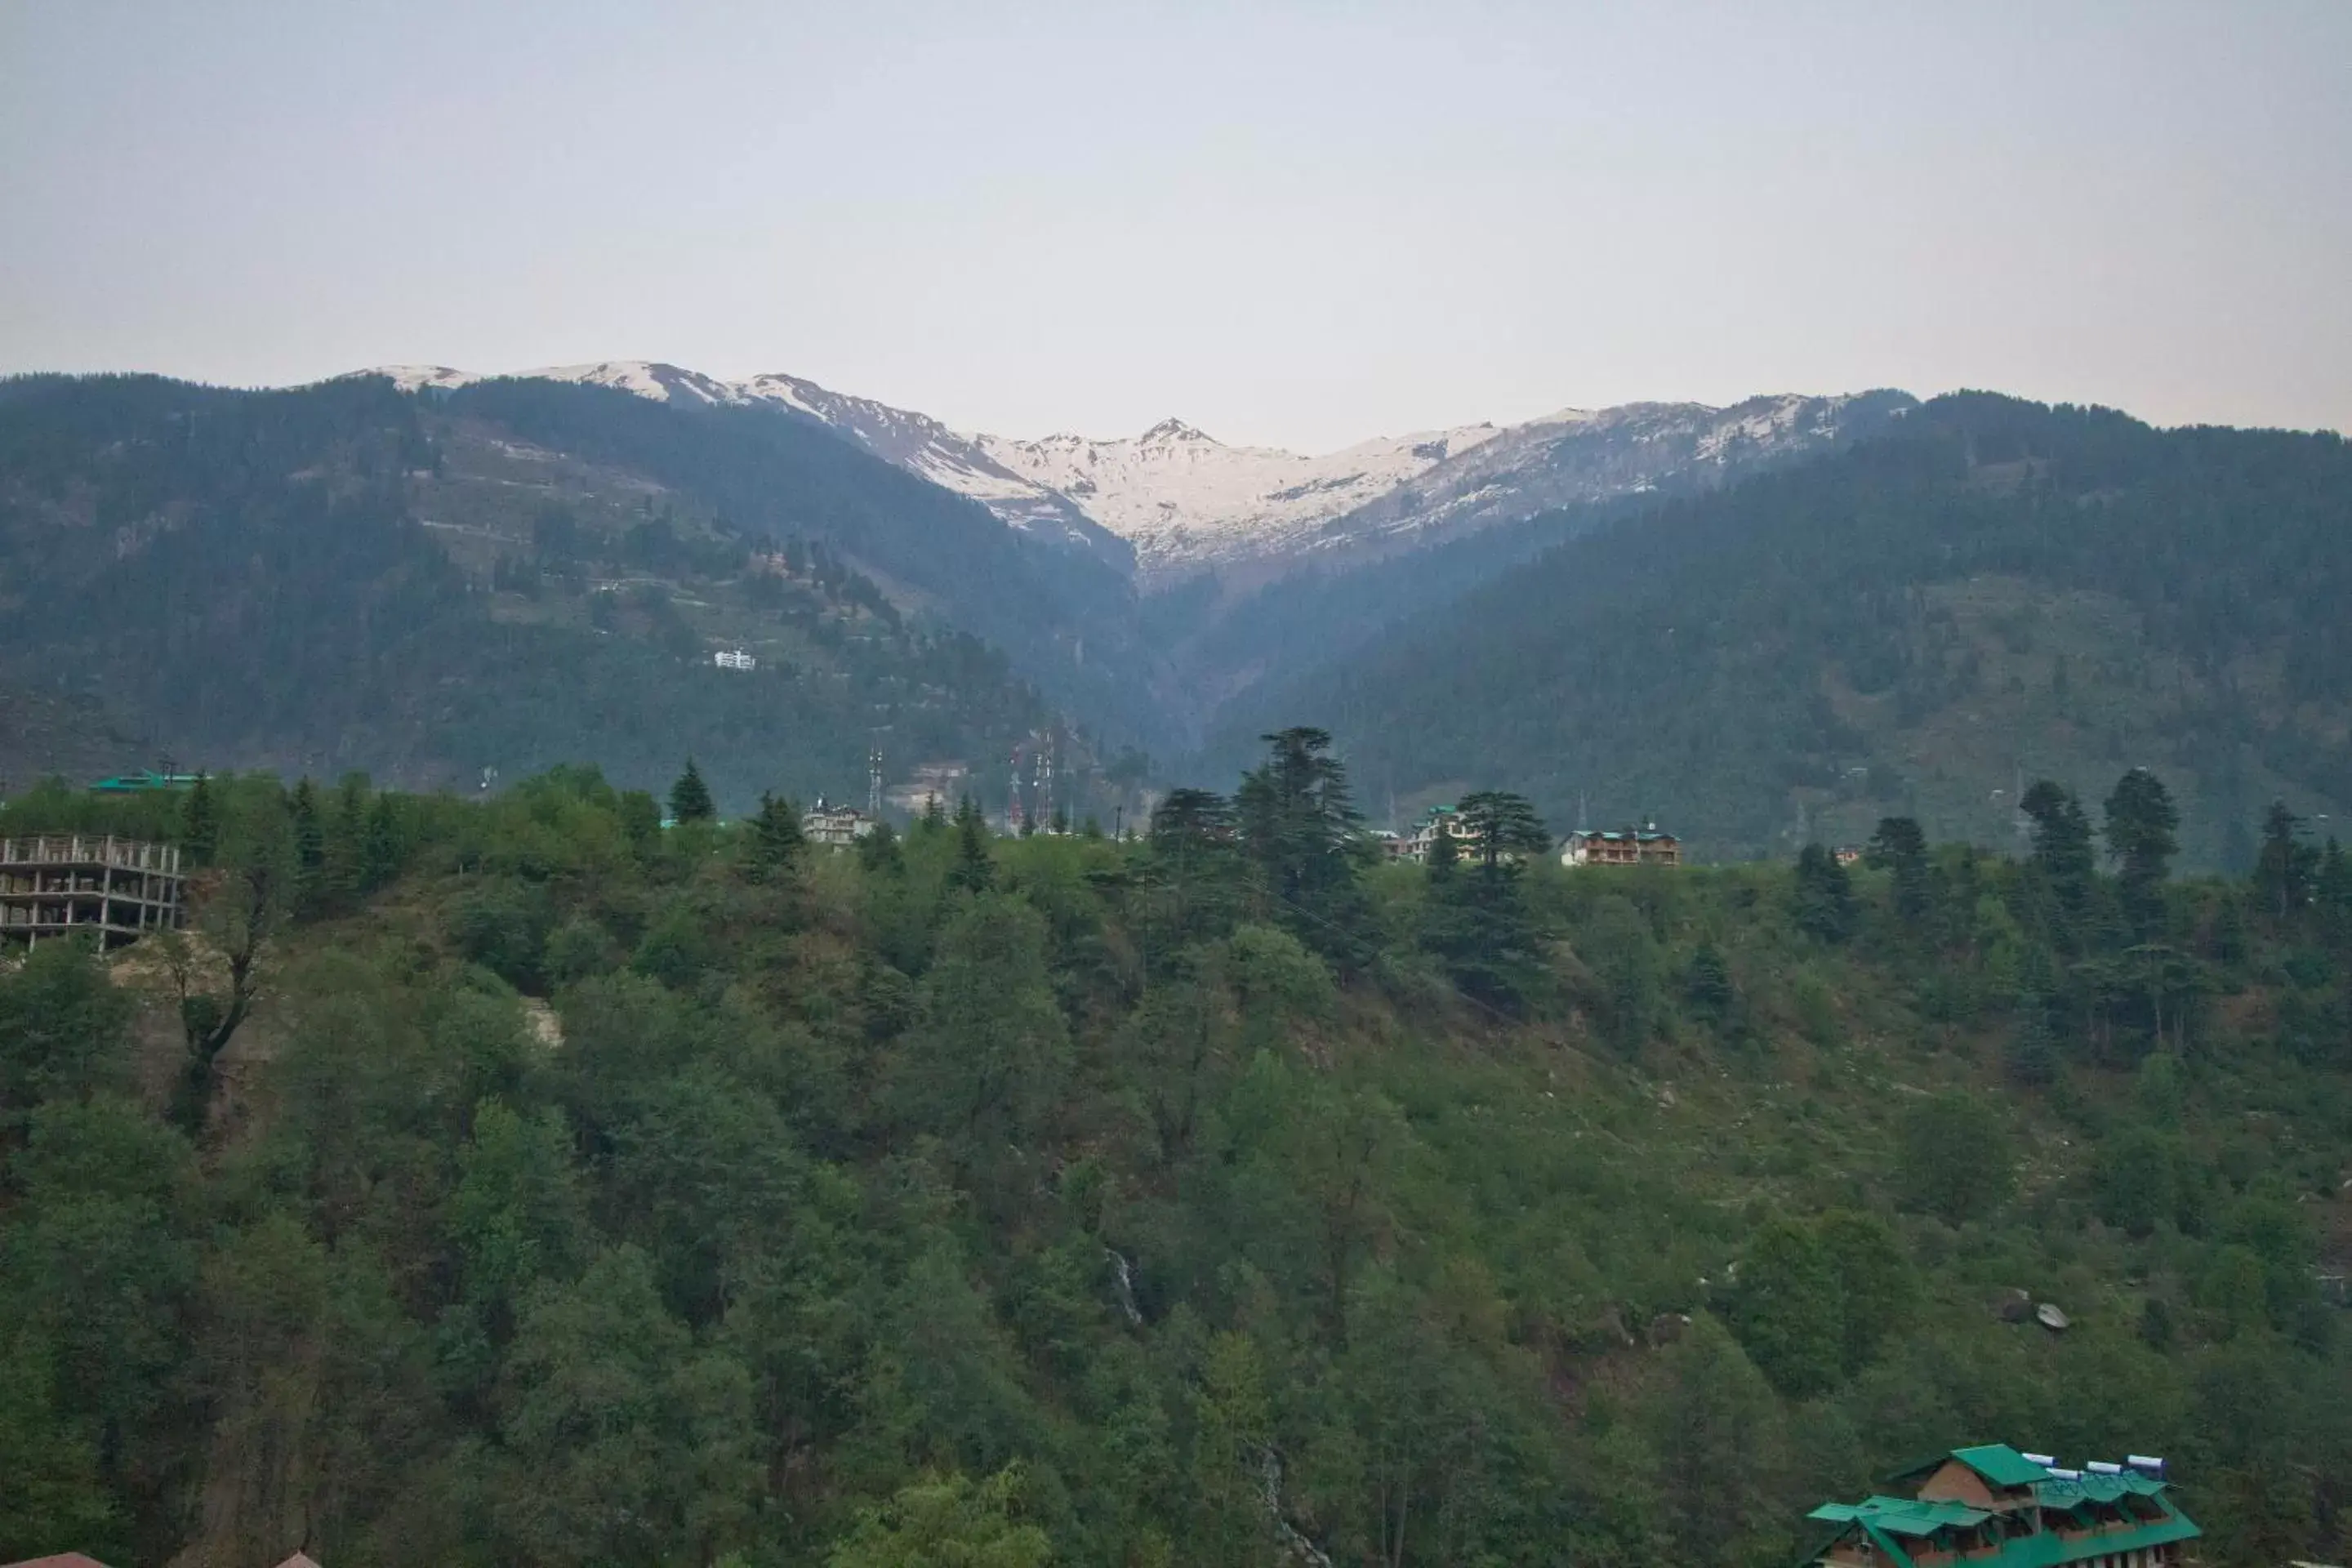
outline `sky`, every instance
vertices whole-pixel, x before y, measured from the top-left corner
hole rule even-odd
[[[729,377],[781,370],[996,434],[1130,434],[1173,414],[1225,440],[1324,450],[1373,436],[1644,399],[1732,400],[1763,392],[1976,387],[2122,407],[2152,420],[2352,429],[2352,5],[2339,0],[1551,4],[753,5],[0,0],[0,370],[146,370],[233,384],[284,384],[392,362],[499,371],[611,358],[658,359]]]

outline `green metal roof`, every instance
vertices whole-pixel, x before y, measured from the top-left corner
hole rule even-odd
[[[1967,1561],[1979,1568],[2058,1568],[2083,1561],[2200,1537],[2200,1528],[2184,1517],[2175,1514],[2137,1528],[2088,1532],[2073,1541],[2049,1531],[2007,1539],[1989,1553],[1971,1554]],[[1906,1563],[1911,1560],[1901,1542],[1927,1532],[1905,1530],[1894,1515],[1863,1515],[1846,1522],[1849,1529],[1859,1530],[1892,1559]],[[1808,1560],[1818,1560],[1826,1545]]]
[[[2007,1444],[1988,1444],[1951,1450],[1949,1458],[1964,1465],[1995,1486],[2006,1488],[2030,1485],[2047,1479],[2050,1473],[2045,1467],[2026,1459],[2021,1452]]]
[[[1947,1527],[1972,1527],[1992,1517],[1990,1513],[1956,1501],[1919,1500],[1874,1495],[1859,1504],[1826,1504],[1815,1510],[1807,1517],[1829,1522],[1866,1521],[1888,1531],[1909,1536],[1926,1536]]]
[[[2052,1528],[2000,1540],[1989,1552],[1968,1559],[1981,1568],[2057,1568],[2091,1559],[2200,1537],[2201,1530],[2172,1504],[2164,1480],[2131,1470],[2114,1475],[2087,1472],[2078,1477],[2056,1476],[2004,1444],[1961,1449],[1915,1467],[1906,1475],[1923,1475],[1949,1459],[1959,1461],[1998,1486],[2031,1485],[2036,1508],[2077,1513],[2097,1504],[2113,1508],[2134,1497],[2148,1499],[2161,1515],[2118,1528],[2094,1529],[2071,1541]],[[1962,1503],[1874,1495],[1857,1504],[1825,1503],[1806,1517],[1833,1528],[1832,1541],[1858,1531],[1901,1568],[1912,1563],[1903,1542],[1925,1541],[1946,1530],[1971,1528],[1998,1516]],[[1826,1543],[1805,1560],[1818,1563]]]
[[[123,793],[188,788],[197,783],[197,776],[191,774],[160,774],[149,770],[112,776],[96,781],[88,787],[93,792]]]

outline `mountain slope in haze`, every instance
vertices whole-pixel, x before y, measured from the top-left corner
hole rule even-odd
[[[1012,530],[983,507],[881,460],[804,421],[754,405],[655,400],[598,386],[519,378],[473,383],[432,399],[451,415],[484,416],[537,444],[610,464],[706,500],[727,528],[751,540],[802,534],[825,539],[895,595],[1004,649],[1020,670],[1076,712],[1112,730],[1149,719],[1152,657],[1133,637],[1132,586],[1116,563]]]
[[[1509,572],[1532,556],[1648,500],[1714,489],[1888,432],[1917,404],[1905,393],[1878,392],[1841,397],[1763,396],[1721,411],[1698,405],[1639,405],[1592,413],[1570,413],[1503,431],[1302,539],[1281,572],[1226,568],[1216,595],[1191,594],[1183,623],[1147,606],[1170,630],[1155,639],[1171,664],[1171,700],[1186,723],[1213,728],[1216,710],[1262,682],[1295,681],[1345,662],[1391,624]]]
[[[356,767],[420,784],[471,781],[486,767],[509,776],[568,758],[593,757],[627,784],[660,784],[694,752],[730,810],[768,787],[806,795],[862,793],[867,752],[880,745],[895,767],[934,756],[993,757],[1052,721],[1051,710],[994,650],[956,626],[949,612],[997,600],[1050,627],[1030,651],[1051,663],[1054,639],[1086,619],[988,515],[822,435],[762,417],[759,436],[591,386],[481,386],[425,402],[370,377],[278,394],[231,392],[144,377],[36,377],[0,384],[0,693],[39,694],[47,740],[13,734],[0,763],[15,773],[93,766],[92,744],[114,747],[109,770],[174,756],[184,765],[332,774]],[[755,672],[715,669],[712,648],[741,646],[761,659]],[[929,578],[920,588],[887,591],[875,579],[890,569]]]
[[[1349,665],[1255,691],[1228,714],[1213,759],[1245,754],[1256,732],[1310,715],[1339,733],[1370,794],[1414,804],[1473,784],[1528,792],[1557,824],[1654,816],[1714,857],[1766,853],[1808,838],[1859,843],[1880,814],[1916,815],[1935,836],[2011,843],[2019,775],[2101,789],[2126,765],[2148,764],[2172,782],[2190,855],[2208,865],[2242,858],[2245,826],[2273,795],[2336,822],[2352,801],[2352,453],[2336,436],[2212,429],[2158,430],[2118,414],[1962,394],[1930,403],[1884,438],[1711,494],[1665,502],[1574,542],[1376,638]]]
[[[1008,525],[1040,540],[1094,555],[1125,572],[1134,568],[1134,549],[1063,495],[1015,474],[990,456],[980,440],[957,434],[934,418],[866,398],[834,392],[808,380],[778,373],[730,383],[663,363],[610,361],[522,372],[508,379],[607,386],[657,402],[687,406],[768,407],[815,424],[871,454],[955,493],[978,500]],[[361,373],[388,375],[402,391],[449,392],[494,378],[442,366],[394,365]]]

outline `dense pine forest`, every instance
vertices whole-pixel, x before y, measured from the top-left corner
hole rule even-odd
[[[363,770],[420,788],[521,775],[589,754],[626,783],[659,784],[688,752],[713,760],[712,787],[734,808],[774,785],[805,795],[861,794],[870,751],[901,772],[928,758],[992,759],[1059,720],[1031,676],[1113,682],[1115,638],[1097,629],[1097,601],[1125,604],[1124,583],[1014,539],[983,511],[793,420],[686,413],[604,388],[499,384],[429,404],[369,376],[284,392],[237,392],[142,376],[0,379],[0,782],[78,766],[93,777],[171,756],[188,768],[263,767],[289,775]],[[1063,641],[1094,648],[1083,676],[1056,663]],[[757,668],[720,672],[712,654],[748,650]]]
[[[2313,817],[2352,813],[2352,650],[2342,610],[2352,590],[2352,447],[2336,434],[2151,426],[2114,410],[2046,405],[1986,394],[1952,394],[1920,406],[1879,437],[1705,495],[1545,518],[1465,547],[1498,556],[1476,586],[1462,545],[1368,576],[1361,599],[1340,582],[1266,594],[1267,617],[1333,653],[1234,701],[1211,756],[1237,760],[1283,714],[1328,714],[1367,784],[1414,805],[1451,797],[1473,773],[1522,791],[1565,824],[1586,802],[1601,827],[1654,816],[1717,859],[1789,855],[1811,837],[1858,845],[1882,816],[1912,816],[1937,837],[2012,847],[2021,785],[2047,776],[2087,794],[2135,764],[2163,772],[2179,792],[2187,862],[2242,873],[2252,864],[2252,825],[2273,797]],[[1366,604],[1392,604],[1408,617],[1381,629]],[[1263,633],[1241,655],[1283,646]]]
[[[1378,863],[1326,735],[1275,734],[1234,792],[1175,791],[1140,833],[993,837],[970,809],[819,850],[782,799],[723,823],[694,771],[663,801],[562,768],[479,801],[249,775],[122,802],[45,788],[0,809],[0,834],[78,828],[173,837],[203,867],[190,930],[109,952],[48,941],[0,971],[0,1556],[84,1549],[112,1562],[590,1564],[1754,1564],[1790,1560],[1806,1509],[1931,1451],[1994,1439],[2078,1458],[2164,1453],[2216,1562],[2340,1557],[2352,1544],[2352,1356],[2341,1323],[2352,1232],[2352,861],[2283,805],[2254,824],[2244,875],[2178,877],[2181,809],[2153,773],[2119,770],[2094,793],[2035,783],[2018,858],[1945,844],[1889,811],[1856,865],[1825,850],[1722,869],[1563,869],[1526,800],[1477,791],[1429,867]]]

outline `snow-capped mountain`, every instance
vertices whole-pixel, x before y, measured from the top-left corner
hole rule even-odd
[[[1515,426],[1474,425],[1370,440],[1324,456],[1224,444],[1172,417],[1133,437],[1097,439],[1066,434],[1032,440],[960,433],[929,416],[776,373],[730,382],[657,362],[612,361],[520,373],[523,376],[610,386],[661,402],[768,406],[822,426],[874,455],[981,504],[1022,532],[1114,561],[1150,587],[1213,568],[1248,564],[1278,572],[1286,560],[1330,560],[1430,543],[1570,504],[1654,490],[1706,488],[1742,471],[1862,438],[1915,405],[1905,393],[1760,396],[1728,407],[1647,402],[1596,410],[1571,409]],[[409,392],[455,389],[484,377],[446,367],[404,365],[375,369]]]
[[[1238,559],[1282,554],[1318,534],[1325,525],[1385,496],[1408,480],[1496,437],[1496,426],[1483,425],[1371,440],[1319,457],[1269,448],[1228,446],[1172,417],[1131,438],[1099,440],[1065,434],[1031,441],[977,437],[979,448],[1004,468],[1073,501],[1137,547],[1139,568],[1147,577],[1171,575]]]
[[[1828,396],[1767,395],[1723,409],[1695,403],[1639,403],[1596,410],[1570,409],[1516,426],[1399,482],[1379,498],[1335,521],[1305,547],[1343,552],[1427,544],[1571,504],[1655,490],[1706,489],[1749,469],[1844,445],[1873,434],[1917,405],[1907,393],[1876,391]]]

